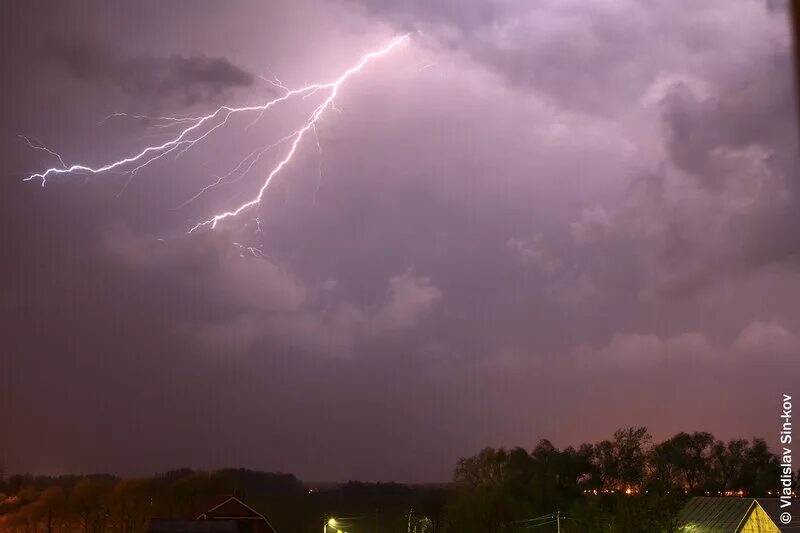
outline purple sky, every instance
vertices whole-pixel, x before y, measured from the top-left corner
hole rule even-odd
[[[27,2],[4,6],[0,24],[2,91],[0,102],[0,453],[7,471],[49,473],[110,471],[130,476],[175,468],[238,466],[291,472],[306,480],[446,481],[458,457],[487,445],[532,447],[543,436],[560,446],[607,438],[618,426],[647,425],[657,439],[682,430],[708,430],[721,438],[763,436],[776,445],[780,394],[796,392],[800,366],[800,185],[788,25],[782,2],[759,0],[541,0],[327,0],[284,0],[267,2]],[[179,158],[166,157],[141,171],[123,191],[126,175],[57,176],[44,187],[21,179],[58,162],[21,142],[18,133],[37,138],[72,163],[100,165],[163,138],[147,121],[119,117],[99,124],[110,113],[202,115],[221,104],[258,104],[278,94],[263,78],[275,75],[290,87],[333,79],[365,53],[408,31],[413,39],[349,80],[318,129],[321,156],[310,136],[256,208],[213,230],[185,234],[194,224],[251,198],[287,146],[271,151],[250,174],[175,209],[253,150],[289,134],[320,100],[296,99],[253,124],[254,116],[240,117]],[[257,257],[233,243],[260,248]]]

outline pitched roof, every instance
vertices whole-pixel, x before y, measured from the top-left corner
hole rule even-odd
[[[684,507],[678,515],[678,531],[697,533],[737,533],[755,506],[759,505],[754,498],[715,497],[693,497]]]
[[[263,521],[273,533],[275,530],[266,518],[266,517],[245,503],[234,495],[219,495],[207,501],[200,511],[195,513],[193,518],[197,520],[223,520],[230,519],[239,520],[246,519]]]
[[[226,495],[218,497],[197,516],[196,519],[219,518],[257,518],[266,521],[264,516],[245,503],[234,495]]]
[[[210,510],[218,507],[228,501],[233,496],[229,494],[219,494],[203,500],[194,508],[187,513],[186,518],[189,519],[196,519]]]

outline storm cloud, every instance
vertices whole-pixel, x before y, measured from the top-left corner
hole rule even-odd
[[[150,55],[132,56],[117,48],[115,44],[90,40],[85,37],[61,37],[50,39],[46,46],[46,52],[51,60],[62,66],[71,75],[88,84],[104,84],[119,91],[139,103],[143,101],[153,106],[167,106],[171,105],[188,106],[215,99],[227,94],[232,89],[249,87],[254,83],[255,75],[231,63],[226,57],[208,57],[202,54],[187,56],[172,54],[166,57]]]
[[[15,427],[14,437],[0,441],[8,471],[56,472],[106,470],[132,475],[179,467],[243,466],[293,472],[305,479],[446,480],[458,457],[489,445],[531,445],[544,436],[559,446],[606,438],[619,426],[647,425],[657,439],[678,431],[707,430],[722,438],[774,434],[775,404],[800,369],[798,140],[786,13],[779,2],[750,0],[654,1],[416,1],[350,0],[257,2],[98,4],[83,8],[21,3],[0,21],[3,78],[0,213],[4,249],[0,261],[0,317],[10,333],[0,336],[0,427]],[[334,79],[366,52],[407,31],[412,39],[344,84],[335,104],[253,209],[211,231],[187,232],[199,221],[252,197],[288,146],[275,145],[246,173],[187,201],[250,154],[284,137],[308,117],[320,94],[294,99],[260,116],[238,116],[179,157],[164,157],[131,177],[114,174],[61,176],[43,187],[21,178],[54,163],[52,156],[18,142],[17,133],[36,138],[71,162],[97,164],[132,153],[166,133],[143,120],[102,120],[114,112],[192,113],[219,105],[259,102],[276,94],[273,77],[290,87]],[[87,452],[86,439],[103,445]]]

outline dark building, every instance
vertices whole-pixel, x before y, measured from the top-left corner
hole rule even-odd
[[[149,533],[237,533],[240,531],[238,523],[234,521],[225,520],[213,521],[202,521],[179,519],[174,519],[152,518],[148,530]]]
[[[210,500],[193,513],[190,519],[175,519],[155,518],[151,519],[148,531],[150,533],[276,533],[265,517],[233,495],[223,495]]]

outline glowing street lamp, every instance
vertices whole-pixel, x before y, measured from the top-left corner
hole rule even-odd
[[[339,524],[335,518],[332,517],[324,522],[323,529],[323,533],[328,533],[328,527],[334,529],[335,533],[346,533],[346,531],[343,531],[338,528]]]

